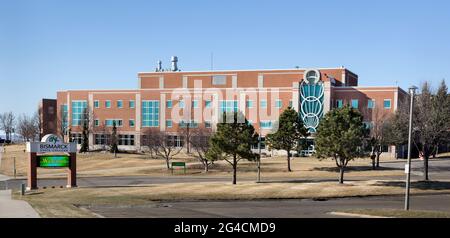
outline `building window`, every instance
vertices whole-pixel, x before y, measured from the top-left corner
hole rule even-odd
[[[226,83],[226,76],[224,75],[214,75],[212,78],[212,85],[225,85]]]
[[[198,122],[197,122],[194,120],[186,121],[182,120],[179,124],[179,127],[182,128],[187,128],[189,125],[189,128],[197,128],[198,126]]]
[[[61,104],[61,114],[62,128],[61,128],[64,134],[68,133],[67,132],[68,126],[68,109],[67,104],[63,104],[62,106]]]
[[[130,146],[134,146],[135,142],[135,136],[133,135],[119,135],[118,142],[119,145]]]
[[[272,121],[261,121],[260,124],[261,128],[264,129],[272,129]]]
[[[82,138],[82,134],[80,133],[72,133],[71,136],[71,140],[72,142],[76,142],[78,144],[82,144],[83,139]]]
[[[342,108],[343,106],[343,100],[339,99],[337,100],[336,101],[336,107],[338,108]]]
[[[130,100],[129,103],[129,108],[133,108],[131,109],[135,108],[135,101],[134,100]]]
[[[246,107],[249,108],[253,108],[253,101],[249,100],[247,100],[246,103]]]
[[[150,100],[148,101],[142,101],[142,126],[145,127],[159,127],[159,101],[155,100]]]
[[[107,108],[111,108],[111,101],[110,100],[106,100],[105,103],[105,107]]]
[[[97,145],[108,145],[109,143],[109,141],[110,135],[106,134],[95,134],[94,137],[94,144]]]
[[[184,100],[180,100],[178,104],[179,106],[179,108],[184,108]]]
[[[265,149],[265,139],[266,138],[262,137],[261,138],[260,148],[263,150]],[[258,145],[259,143],[258,142],[254,144],[254,146],[253,144],[251,148],[253,149],[257,149],[259,148]]]
[[[193,100],[192,103],[192,108],[198,108],[198,100]]]
[[[351,102],[351,107],[355,109],[358,109],[358,99],[352,99]]]
[[[99,125],[99,120],[97,119],[94,120],[94,124],[97,128]]]
[[[318,82],[320,77],[320,73],[316,70],[310,70],[306,72],[306,79],[310,84],[314,84]]]
[[[205,103],[205,107],[207,108],[211,108],[212,104],[213,103],[209,100],[206,100]]]
[[[375,108],[375,100],[371,99],[369,99],[368,102],[368,108],[371,109]]]
[[[135,127],[135,120],[133,119],[129,119],[129,127]]]
[[[237,100],[221,100],[220,103],[220,107],[219,109],[221,113],[226,112],[238,112],[238,104]]]
[[[280,100],[276,100],[276,108],[282,108],[282,101]]]
[[[261,100],[260,103],[260,107],[263,108],[267,108],[267,101],[265,100]]]
[[[211,128],[212,126],[211,121],[205,121],[205,128]]]
[[[80,126],[85,116],[87,107],[87,101],[72,101],[72,125],[75,126]]]
[[[391,99],[384,99],[384,103],[383,104],[385,109],[390,109],[391,107]]]
[[[169,137],[168,135],[166,139],[168,144],[168,145],[176,147],[183,147],[184,145],[184,141],[185,141],[183,136],[175,136],[169,135]]]
[[[123,101],[122,100],[118,100],[117,103],[117,108],[123,108]]]
[[[173,124],[172,120],[166,120],[166,127],[168,128],[172,128]]]
[[[99,108],[99,102],[100,101],[96,100],[94,102],[94,108]]]
[[[48,108],[48,114],[54,114],[54,107],[50,106]]]
[[[167,100],[166,103],[166,107],[168,108],[172,108],[172,100]]]
[[[108,127],[113,127],[114,120],[116,123],[116,127],[122,127],[123,125],[123,123],[122,119],[108,119],[106,120],[105,121],[105,125]]]
[[[289,100],[289,107],[292,108],[293,108],[293,101],[291,100]]]

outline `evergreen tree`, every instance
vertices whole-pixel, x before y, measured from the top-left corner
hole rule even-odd
[[[233,175],[232,184],[236,184],[237,176],[237,164],[242,159],[253,160],[257,159],[259,155],[252,152],[251,147],[258,142],[258,134],[256,133],[254,128],[241,113],[233,112],[235,113],[223,113],[223,122],[217,124],[217,130],[210,140],[210,148],[207,153],[206,157],[210,160],[224,159],[233,167]]]
[[[366,130],[363,121],[362,115],[356,110],[347,106],[341,108],[337,108],[330,111],[325,116],[320,122],[317,132],[315,141],[316,145],[316,155],[319,159],[328,158],[334,158],[336,165],[340,170],[339,184],[344,182],[344,172],[349,161],[365,155],[362,147]]]
[[[298,146],[302,144],[300,141],[308,136],[309,136],[308,130],[304,127],[303,122],[296,111],[289,107],[280,115],[278,122],[278,129],[275,133],[267,135],[266,140],[270,149],[283,150],[287,151],[287,167],[289,172],[291,172],[291,166],[290,162],[291,156],[291,151],[296,150]]]
[[[434,149],[431,155],[435,156],[438,152],[439,146],[450,142],[450,97],[448,93],[448,88],[444,80],[442,80],[434,98],[433,103],[434,119],[435,123],[432,124],[434,128],[436,135],[434,143]]]

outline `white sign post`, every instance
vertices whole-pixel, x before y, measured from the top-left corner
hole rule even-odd
[[[405,164],[405,174],[406,174],[410,173],[409,166],[410,168],[409,164]]]

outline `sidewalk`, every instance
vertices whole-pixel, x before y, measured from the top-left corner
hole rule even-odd
[[[11,197],[11,190],[0,190],[0,218],[39,218],[39,215],[27,202],[19,200],[12,200]]]

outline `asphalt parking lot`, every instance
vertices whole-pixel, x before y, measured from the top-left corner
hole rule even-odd
[[[102,206],[86,207],[100,217],[112,217],[116,218],[125,217],[150,218],[255,218],[334,218],[345,217],[330,214],[330,212],[352,209],[403,209],[404,201],[404,196],[377,196],[379,197],[351,198],[320,200],[320,201],[308,199],[276,200],[236,201],[194,201],[172,202],[156,202],[141,206],[124,206],[120,207],[108,206]],[[418,210],[429,210],[450,212],[450,194],[443,195],[411,196],[411,209]]]

